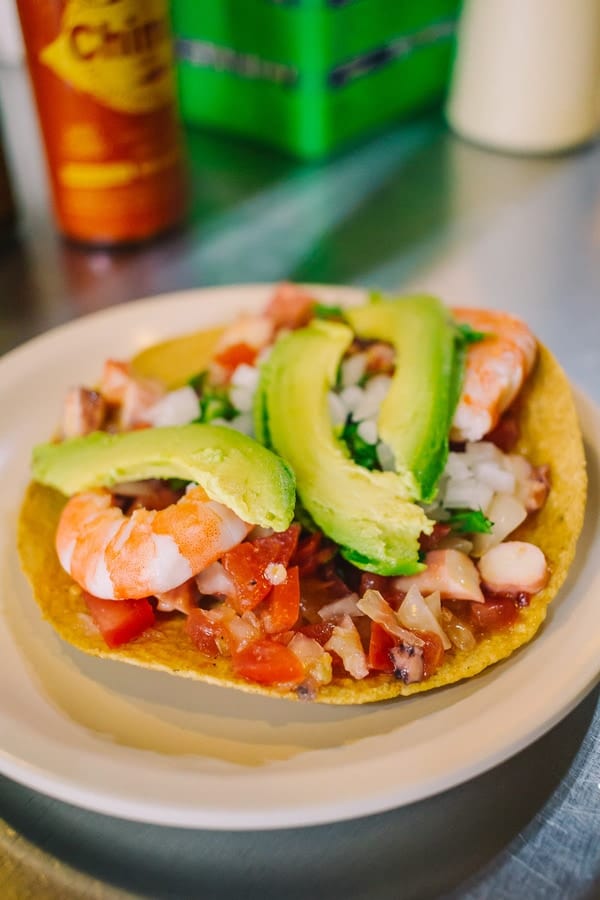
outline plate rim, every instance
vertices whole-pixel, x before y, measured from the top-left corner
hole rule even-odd
[[[516,739],[507,740],[473,764],[456,767],[452,773],[440,773],[401,791],[373,794],[365,803],[365,798],[316,806],[312,804],[267,811],[262,808],[240,812],[209,809],[200,810],[174,804],[167,807],[144,801],[114,803],[115,797],[97,792],[72,780],[48,777],[47,773],[7,753],[0,745],[0,771],[12,779],[61,801],[103,814],[146,823],[192,828],[208,828],[220,830],[257,830],[325,824],[383,812],[421,800],[458,785],[492,768],[537,740],[570,712],[593,687],[600,676],[600,661],[593,663],[591,658],[579,674],[575,690],[571,689],[560,704],[531,728],[521,731]],[[189,289],[146,297],[97,311],[55,327],[15,348],[0,358],[0,373],[12,367],[20,369],[39,348],[66,341],[92,329],[97,324],[128,318],[145,307],[161,318],[160,310],[175,299],[183,304],[208,295],[240,295],[238,302],[245,300],[255,304],[259,295],[266,298],[273,287],[269,282],[249,285],[238,284]],[[585,436],[588,420],[600,429],[600,410],[580,388],[573,388]],[[353,286],[329,285],[305,285],[308,289],[324,294],[363,297],[367,289]],[[588,505],[584,529],[589,528],[590,510]],[[185,333],[185,328],[175,329],[172,334]],[[566,593],[564,585],[558,597]],[[589,414],[581,416],[582,407]],[[452,690],[452,685],[440,690]]]

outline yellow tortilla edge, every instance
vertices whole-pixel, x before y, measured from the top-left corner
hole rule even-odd
[[[564,581],[575,554],[577,540],[583,525],[587,487],[585,456],[577,415],[567,376],[547,348],[540,346],[537,364],[524,390],[520,413],[521,437],[516,451],[525,453],[535,465],[549,464],[553,484],[546,505],[523,524],[513,537],[534,542],[545,552],[551,575],[546,588],[532,598],[513,626],[482,638],[473,651],[453,651],[434,675],[425,681],[407,685],[390,675],[378,674],[361,681],[341,677],[319,690],[315,701],[327,704],[350,705],[374,702],[430,690],[469,678],[505,658],[532,639],[544,621],[548,607]],[[107,647],[88,614],[81,590],[61,568],[54,547],[54,537],[60,512],[67,499],[56,491],[33,482],[28,487],[18,523],[18,547],[21,563],[44,617],[64,640],[87,654],[160,670],[213,684],[286,699],[299,699],[295,691],[249,682],[235,674],[228,658],[210,659],[199,653],[186,633],[184,616],[157,616],[156,625],[134,641],[113,650]],[[151,352],[146,358],[144,374],[154,375]],[[169,354],[173,355],[175,341],[169,341]],[[210,341],[203,343],[208,354]]]

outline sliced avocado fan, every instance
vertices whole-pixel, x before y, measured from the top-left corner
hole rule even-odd
[[[353,339],[352,329],[342,324],[313,319],[308,327],[290,333],[279,339],[261,370],[261,382],[257,396],[258,409],[256,417],[262,425],[264,439],[268,422],[268,439],[275,450],[288,462],[295,473],[298,493],[302,503],[318,527],[341,546],[342,555],[361,569],[387,575],[416,573],[424,568],[418,559],[419,535],[432,532],[433,524],[419,506],[407,499],[406,484],[393,472],[371,471],[356,464],[349,456],[348,447],[334,435],[328,404],[328,392],[335,381],[341,358]]]
[[[458,358],[458,334],[447,310],[436,297],[421,295],[378,301],[346,310],[346,317],[359,338],[392,342],[396,352],[396,365],[390,388],[381,405],[377,423],[379,436],[393,451],[396,471],[407,488],[407,496],[428,503],[435,495],[439,478],[444,469],[448,454],[448,435],[462,379],[462,367]]]
[[[99,487],[108,487],[126,481],[154,478],[177,478],[196,483],[203,487],[209,497],[227,506],[246,522],[272,528],[278,531],[285,530],[293,518],[295,502],[294,476],[284,461],[252,439],[227,427],[197,424],[152,428],[116,434],[97,431],[87,436],[38,446],[33,450],[32,473],[36,481],[55,488],[67,495]]]

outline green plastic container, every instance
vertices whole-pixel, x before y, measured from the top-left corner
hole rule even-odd
[[[190,124],[219,129],[264,142],[303,158],[319,158],[395,119],[420,111],[440,99],[446,87],[453,48],[454,28],[461,0],[249,0],[172,0],[173,27],[176,41],[177,67],[182,116]]]

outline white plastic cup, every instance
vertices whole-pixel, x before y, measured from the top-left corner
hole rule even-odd
[[[448,123],[457,134],[476,143],[503,151],[537,154],[565,151],[588,141],[600,131],[600,0],[465,0],[458,30],[458,46],[446,111]]]

